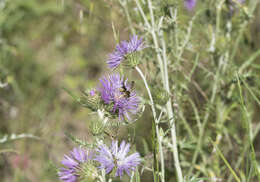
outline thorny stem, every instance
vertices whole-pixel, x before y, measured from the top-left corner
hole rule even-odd
[[[151,104],[152,111],[155,124],[156,129],[156,133],[159,147],[159,150],[161,162],[161,170],[162,176],[161,178],[162,182],[165,182],[165,178],[164,173],[165,175],[164,164],[164,158],[162,144],[162,136],[160,135],[159,128],[159,122],[156,117],[156,114],[154,102],[152,97],[151,92],[148,85],[145,77],[139,67],[136,66],[135,68],[143,80],[144,83],[150,100]]]
[[[155,25],[154,20],[153,9],[152,4],[150,0],[148,0],[148,4],[151,18],[152,22],[152,27],[151,32],[157,55],[158,61],[160,66],[160,70],[162,75],[162,79],[165,90],[170,94],[169,82],[168,75],[168,63],[166,53],[166,48],[164,40],[162,35],[161,39],[163,50],[162,55],[161,57],[159,46],[155,32]],[[171,137],[172,137],[173,155],[178,181],[179,182],[183,182],[182,170],[181,169],[179,161],[177,143],[176,130],[174,118],[173,109],[171,103],[171,99],[170,97],[166,105],[167,113],[169,120],[170,118]]]
[[[140,12],[145,22],[146,25],[150,30],[151,26],[148,21],[145,15],[141,6],[139,2],[139,0],[135,0],[135,1]]]
[[[132,34],[135,34],[135,29],[133,27],[132,21],[130,16],[129,13],[127,6],[127,1],[125,1],[119,0],[120,4],[121,4],[126,15],[127,20]]]
[[[135,67],[135,68],[143,80],[144,83],[148,93],[149,98],[151,102],[151,106],[153,114],[153,116],[156,123],[157,121],[155,107],[154,102],[152,97],[151,92],[147,83],[146,79],[144,75],[138,66]]]
[[[152,20],[152,24],[151,26],[147,19],[140,4],[138,0],[135,0],[135,1],[140,12],[144,20],[149,32],[151,33],[153,40],[155,48],[156,53],[160,68],[161,76],[161,77],[164,83],[164,74],[163,63],[160,53],[160,51],[157,39],[155,32],[155,25],[153,17]],[[152,6],[151,8],[151,3],[149,0],[148,3],[150,11],[151,16],[153,15]]]
[[[166,49],[164,50],[163,57],[164,55],[163,60],[160,52],[159,44],[157,39],[154,18],[153,9],[152,4],[150,0],[148,0],[148,7],[150,12],[151,20],[152,25],[150,25],[142,9],[138,0],[135,0],[135,1],[140,12],[144,20],[149,32],[150,32],[152,36],[159,65],[161,74],[162,81],[165,89],[169,94],[170,92],[168,80],[168,74],[167,68],[168,64],[167,65]],[[175,123],[173,119],[173,109],[171,103],[171,98],[170,98],[166,105],[168,118],[170,118],[171,132],[173,147],[172,149],[173,153],[173,157],[175,162],[175,166],[177,174],[178,182],[183,182],[182,172],[181,169],[178,156],[177,141]],[[164,171],[162,171],[163,177],[164,175]]]
[[[174,118],[173,109],[171,104],[172,102],[171,97],[170,97],[166,105],[167,110],[168,118],[170,118],[170,124],[172,141],[173,151],[173,156],[175,163],[176,172],[177,172],[178,181],[181,182],[183,181],[182,172],[179,161],[177,144],[177,140],[175,123]],[[164,83],[165,90],[170,94],[169,82],[168,73],[168,66],[167,68],[168,62],[166,54],[166,47],[165,42],[163,38],[161,38],[162,46],[163,49],[162,54],[163,52],[164,70],[165,74]]]

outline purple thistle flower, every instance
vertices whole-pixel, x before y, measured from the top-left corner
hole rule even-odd
[[[184,5],[188,11],[192,11],[194,8],[196,4],[196,0],[184,0]]]
[[[98,161],[100,164],[100,169],[105,169],[106,173],[110,173],[113,169],[117,169],[116,170],[115,176],[119,176],[121,177],[123,176],[123,172],[126,172],[129,176],[131,175],[131,171],[135,171],[137,166],[139,165],[141,160],[140,156],[138,152],[136,152],[128,156],[127,155],[129,151],[130,147],[130,144],[125,142],[123,140],[118,148],[118,141],[112,141],[111,147],[109,148],[105,145],[101,145],[97,150],[98,154],[94,160]]]
[[[99,89],[101,97],[105,104],[113,104],[112,107],[113,105],[111,112],[114,114],[118,114],[119,120],[125,120],[123,119],[131,120],[129,113],[130,114],[136,114],[138,110],[139,103],[140,101],[135,92],[131,90],[131,86],[127,83],[127,78],[126,80],[118,74],[113,74],[108,76],[101,79],[100,78],[101,86]],[[129,92],[129,96],[125,94],[126,91]]]
[[[90,157],[86,151],[80,148],[74,148],[73,151],[70,152],[70,155],[64,155],[64,157],[62,161],[60,162],[65,166],[59,170],[58,175],[60,179],[61,180],[65,182],[76,182],[79,176],[79,172],[81,165],[82,164],[88,161]]]
[[[139,51],[145,48],[144,46],[143,39],[141,38],[139,39],[137,35],[133,35],[131,36],[130,37],[130,41],[121,41],[116,47],[115,51],[109,55],[107,62],[108,66],[112,69],[117,67],[123,61],[124,61],[127,55],[132,53],[135,52]]]

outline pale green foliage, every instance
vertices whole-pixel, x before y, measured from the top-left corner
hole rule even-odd
[[[151,81],[151,86],[164,88],[169,92],[171,103],[174,107],[174,122],[177,126],[177,142],[179,146],[180,166],[175,165],[178,181],[182,181],[179,167],[182,169],[185,181],[196,181],[216,179],[231,181],[235,174],[241,174],[235,176],[237,180],[245,179],[249,181],[258,179],[259,169],[255,153],[253,138],[254,129],[251,125],[258,126],[257,113],[256,105],[259,101],[259,66],[259,61],[252,64],[259,56],[259,43],[252,38],[260,35],[256,31],[250,36],[250,23],[255,21],[254,16],[257,6],[257,1],[252,0],[243,4],[239,4],[234,7],[235,11],[231,13],[227,2],[223,0],[202,2],[198,1],[197,7],[191,12],[183,10],[182,1],[157,1],[145,0],[125,1],[121,0],[120,2],[127,18],[131,31],[144,35],[149,48],[141,61],[145,70],[149,70],[146,75]],[[174,152],[174,141],[170,138],[175,135],[171,131],[171,119],[168,129],[159,128],[163,134],[163,148]],[[160,120],[165,121],[169,110],[162,104],[157,107],[157,112],[164,112]],[[167,156],[156,158],[160,161],[166,160],[173,165],[179,159],[173,154],[174,161],[169,160]],[[224,154],[220,156],[214,152],[214,147],[210,144],[211,139]],[[237,151],[247,151],[252,154],[247,157],[248,163],[241,164],[244,154]],[[162,174],[167,166],[161,163],[161,173],[157,174],[163,180]],[[244,85],[238,88],[237,71]],[[240,113],[241,100],[245,100],[246,105],[242,106],[244,118]],[[257,47],[251,47],[245,40],[253,42]],[[137,9],[137,13],[130,10],[134,7]],[[223,156],[233,154],[231,158]],[[141,29],[134,29],[136,24]],[[248,142],[248,147],[242,144]],[[155,101],[155,105],[160,103]],[[239,98],[242,93],[243,97]],[[171,178],[167,177],[166,181]]]

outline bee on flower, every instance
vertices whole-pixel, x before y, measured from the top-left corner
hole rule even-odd
[[[104,104],[110,105],[111,103],[112,107],[109,112],[118,115],[120,121],[121,120],[131,120],[131,114],[135,114],[138,112],[140,100],[137,95],[133,88],[133,83],[132,81],[130,85],[127,79],[124,80],[124,77],[122,77],[118,74],[114,74],[106,76],[101,79],[100,78],[101,87],[98,89],[99,91]]]

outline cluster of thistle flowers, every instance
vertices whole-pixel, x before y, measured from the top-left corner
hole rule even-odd
[[[110,148],[104,144],[102,144],[94,150],[86,150],[82,148],[74,148],[70,153],[70,155],[65,155],[61,162],[64,167],[60,168],[58,174],[61,181],[68,182],[76,182],[81,180],[84,181],[92,181],[98,178],[98,173],[95,163],[99,163],[99,170],[105,169],[106,174],[113,173],[115,177],[119,176],[122,177],[125,171],[130,177],[132,171],[135,171],[137,166],[139,165],[141,160],[140,156],[138,152],[136,152],[128,156],[127,155],[130,149],[130,144],[122,141],[119,147],[118,145],[118,141],[112,141]]]
[[[98,175],[98,171],[93,169],[105,170],[106,174],[117,177],[118,176],[122,177],[125,173],[130,176],[132,172],[134,172],[141,161],[138,151],[128,156],[130,149],[130,144],[124,141],[123,140],[119,146],[117,140],[113,140],[111,146],[109,147],[102,142],[97,145],[97,147],[90,149],[75,148],[70,153],[70,155],[65,155],[62,161],[63,168],[60,168],[58,175],[61,180],[67,182],[73,182],[90,178],[96,178]],[[128,83],[128,80],[116,73],[110,74],[112,75],[105,76],[100,79],[100,85],[94,89],[85,94],[85,97],[80,99],[80,103],[94,111],[101,112],[103,122],[103,126],[106,124],[109,117],[118,119],[119,123],[126,121],[131,121],[131,116],[137,114],[138,110],[139,110],[140,100],[135,91],[131,89],[131,84]],[[121,41],[116,47],[114,52],[109,55],[107,62],[110,69],[115,69],[121,64],[126,64],[135,67],[138,63],[136,53],[144,48],[144,42],[135,35],[131,36],[129,41]],[[94,135],[101,132],[94,131]],[[96,127],[100,129],[105,127]]]

